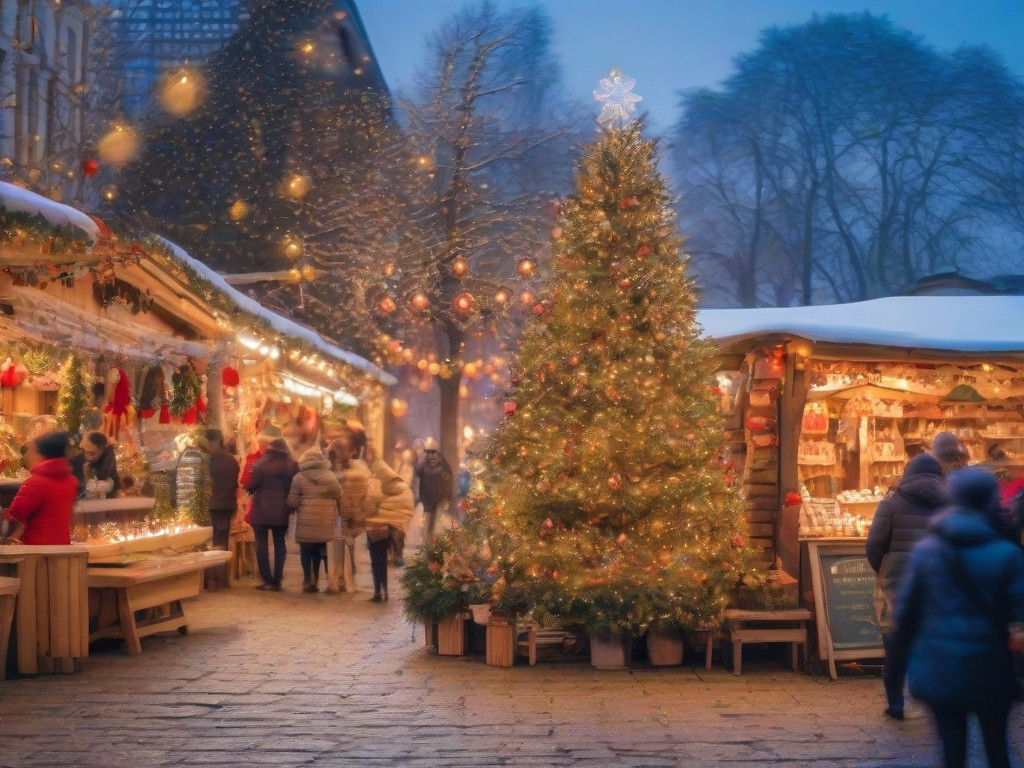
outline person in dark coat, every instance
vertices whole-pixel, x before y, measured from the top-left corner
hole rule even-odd
[[[225,446],[221,430],[211,428],[206,431],[206,450],[209,455],[211,487],[211,492],[208,504],[212,528],[212,544],[214,548],[228,550],[231,522],[237,510],[240,466],[238,460]],[[227,586],[228,569],[226,564],[216,569],[215,579],[219,585]]]
[[[255,588],[262,590],[280,591],[283,571],[287,552],[285,540],[291,511],[287,504],[293,478],[298,471],[298,467],[285,440],[277,437],[269,443],[264,454],[252,468],[246,488],[252,499],[250,522],[254,530],[257,565],[263,582]],[[270,567],[268,535],[273,536],[274,548],[274,563],[272,572]]]
[[[910,460],[898,485],[878,505],[869,530],[865,546],[868,562],[878,575],[876,591],[876,618],[881,628],[886,654],[882,677],[887,700],[886,714],[895,719],[904,719],[904,698],[903,693],[905,670],[891,652],[894,607],[897,594],[902,583],[911,549],[926,533],[929,520],[948,503],[948,491],[940,462],[926,452]]]
[[[84,457],[83,472],[86,483],[90,479],[94,478],[101,481],[108,480],[112,482],[112,487],[106,494],[107,499],[117,497],[120,486],[120,479],[118,473],[114,446],[110,444],[106,435],[102,431],[94,430],[86,433],[83,438],[80,445]]]
[[[996,479],[984,468],[972,467],[952,471],[948,477],[952,508],[935,519],[927,536],[913,549],[906,579],[897,601],[895,651],[906,658],[911,695],[929,705],[942,742],[946,768],[962,768],[966,765],[968,713],[975,713],[978,718],[990,767],[1008,768],[1007,724],[1011,703],[1021,695],[1011,648],[1010,622],[1024,622],[1024,551],[998,535],[991,523],[997,492]]]
[[[433,535],[439,508],[446,503],[451,503],[453,494],[453,475],[450,465],[440,451],[440,446],[434,438],[428,438],[424,442],[424,460],[415,468],[415,476],[418,480],[418,499],[423,505],[426,527],[426,537]]]

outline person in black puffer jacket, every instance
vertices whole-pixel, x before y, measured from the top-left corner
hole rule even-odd
[[[869,530],[866,542],[866,554],[870,565],[878,575],[875,604],[877,621],[882,630],[883,645],[886,653],[883,678],[887,701],[886,715],[896,719],[903,719],[905,666],[897,660],[892,651],[894,605],[905,575],[911,549],[926,533],[931,518],[948,504],[948,490],[940,462],[929,454],[921,454],[910,460],[898,485],[878,505]]]
[[[253,500],[249,518],[254,531],[257,565],[263,582],[256,589],[279,591],[286,557],[285,537],[291,511],[287,504],[292,482],[299,468],[283,438],[277,438],[270,442],[265,453],[253,466],[246,488]],[[268,534],[272,535],[274,543],[274,563],[272,572],[269,557]]]

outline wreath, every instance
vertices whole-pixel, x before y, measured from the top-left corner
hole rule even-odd
[[[170,412],[179,417],[195,407],[201,394],[201,380],[199,374],[191,363],[184,363],[172,375],[172,395],[170,405]]]

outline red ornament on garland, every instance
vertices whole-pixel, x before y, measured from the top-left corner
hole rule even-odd
[[[224,387],[237,387],[240,382],[240,377],[238,371],[230,367],[225,367],[222,373],[222,383]]]
[[[98,162],[94,159],[89,158],[83,161],[81,166],[84,177],[91,177],[97,174],[100,167]]]
[[[513,400],[506,400],[503,407],[503,411],[505,416],[511,415],[515,413],[517,409],[517,403]]]

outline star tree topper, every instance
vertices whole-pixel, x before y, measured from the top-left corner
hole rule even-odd
[[[608,123],[614,126],[626,126],[632,121],[632,116],[636,111],[635,103],[642,101],[642,97],[631,92],[636,82],[634,78],[626,78],[621,69],[615,68],[610,72],[610,76],[599,81],[602,91],[594,91],[594,96],[597,101],[604,102],[598,121],[602,123]]]

